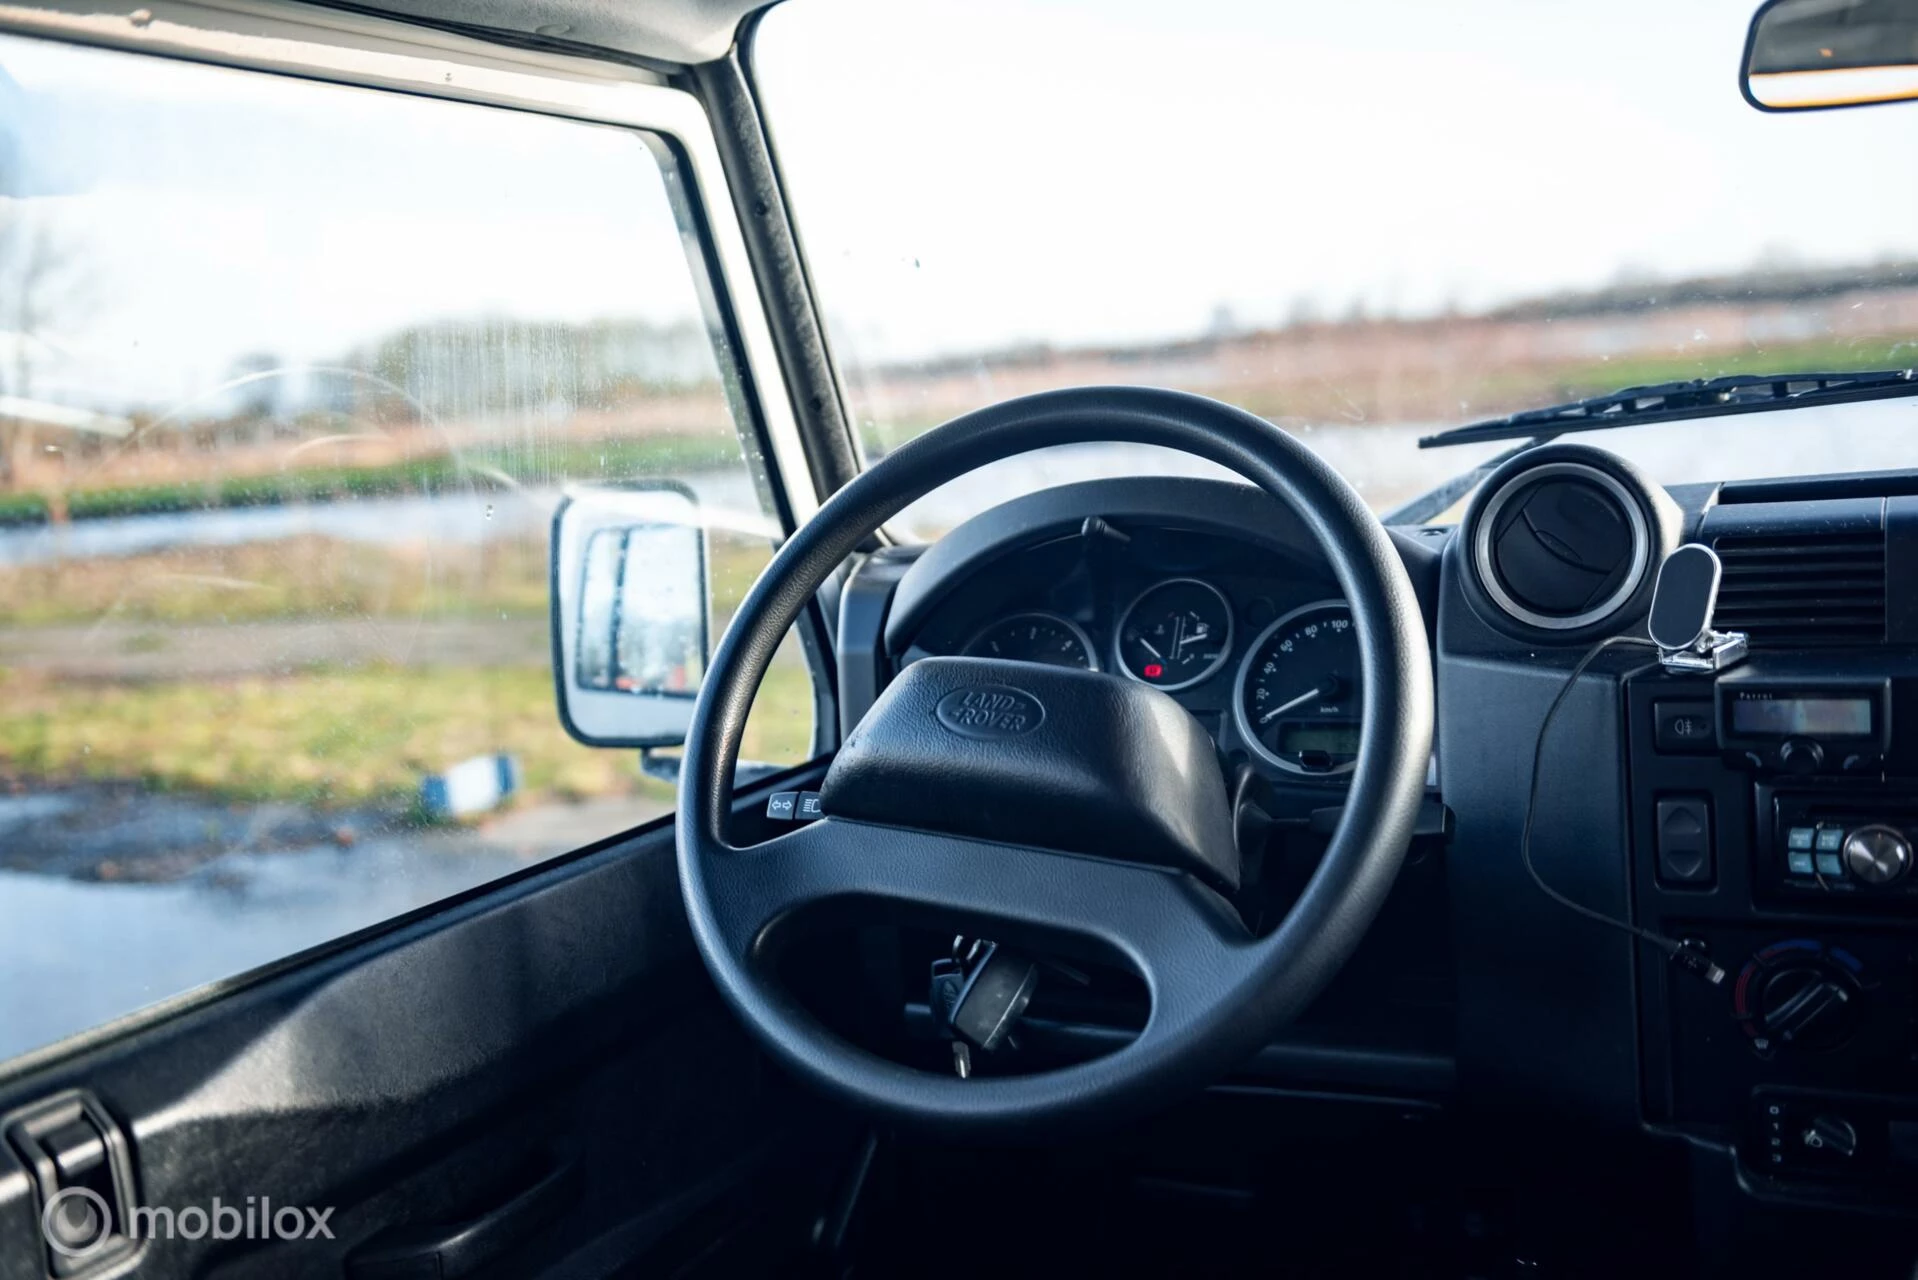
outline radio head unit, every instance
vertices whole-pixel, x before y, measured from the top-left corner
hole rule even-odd
[[[1754,668],[1720,676],[1714,687],[1718,744],[1724,751],[1743,754],[1755,767],[1791,773],[1855,772],[1862,768],[1875,770],[1892,745],[1891,684],[1889,678],[1833,678],[1768,675]]]

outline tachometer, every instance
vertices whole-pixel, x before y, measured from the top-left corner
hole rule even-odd
[[[1084,632],[1070,620],[1044,612],[1026,612],[1005,617],[990,624],[973,638],[964,651],[966,655],[997,658],[1089,670],[1097,670],[1092,645]]]
[[[1327,776],[1348,773],[1355,764],[1359,741],[1359,717],[1363,697],[1358,648],[1350,611],[1342,600],[1326,600],[1309,604],[1280,617],[1256,637],[1241,666],[1234,710],[1239,732],[1252,751],[1268,762],[1294,773]]]
[[[1131,679],[1167,691],[1187,688],[1211,676],[1226,662],[1231,646],[1233,623],[1231,606],[1218,588],[1198,579],[1182,578],[1163,581],[1140,595],[1121,617],[1115,647],[1120,669]]]

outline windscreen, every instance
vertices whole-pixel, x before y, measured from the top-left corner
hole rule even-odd
[[[790,0],[765,18],[753,54],[850,407],[868,459],[955,414],[1025,392],[1086,383],[1164,384],[1232,401],[1297,432],[1383,512],[1507,445],[1419,451],[1417,438],[1449,426],[1650,382],[1744,372],[1909,367],[1918,358],[1918,165],[1918,106],[1767,116],[1742,100],[1735,73],[1755,0],[1643,1],[1547,6],[1503,0],[1375,0],[1343,5],[1068,3],[1051,0]],[[1918,408],[1893,402],[1588,435],[1670,482],[1911,465]],[[1207,469],[1139,448],[1084,449],[1008,462],[919,503],[901,526],[923,537],[1020,491],[1087,475]]]

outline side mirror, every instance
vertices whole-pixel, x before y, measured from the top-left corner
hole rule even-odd
[[[1918,99],[1918,0],[1771,0],[1756,13],[1747,38],[1742,79],[1744,95],[1752,105],[1767,111],[1808,110]]]
[[[590,746],[647,748],[678,745],[684,742],[710,650],[706,537],[697,500],[690,490],[670,482],[570,490],[555,512],[551,545],[552,579],[550,593],[556,688],[561,722],[572,737]]]

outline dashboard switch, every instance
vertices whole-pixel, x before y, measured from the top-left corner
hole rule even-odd
[[[1662,700],[1655,702],[1653,709],[1655,747],[1661,752],[1711,754],[1717,750],[1713,701]]]
[[[1708,796],[1661,797],[1656,803],[1656,847],[1659,879],[1661,883],[1691,887],[1710,885],[1715,879],[1711,824],[1711,802]]]
[[[1821,1114],[1813,1118],[1800,1135],[1802,1143],[1808,1150],[1825,1153],[1840,1160],[1847,1160],[1857,1153],[1858,1135],[1852,1125],[1842,1117]]]

